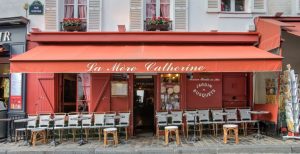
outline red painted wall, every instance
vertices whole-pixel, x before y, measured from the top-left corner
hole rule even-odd
[[[197,73],[193,74],[193,79],[188,79],[187,82],[186,95],[187,95],[186,99],[187,101],[186,108],[189,109],[200,109],[217,108],[221,108],[222,106],[222,74],[220,73],[204,74],[195,74]]]
[[[91,100],[89,105],[90,107],[90,112],[99,112],[110,111],[111,106],[110,101],[110,74],[91,74]]]
[[[248,94],[249,96],[247,89],[247,78],[248,74],[246,73],[223,73],[223,107],[225,108],[242,107],[246,107],[248,103]]]
[[[55,74],[27,74],[27,79],[26,94],[27,92],[26,99],[26,112],[29,114],[34,114],[43,113],[47,112],[47,113],[51,112],[52,113],[56,111],[57,105],[56,96],[57,96],[55,92],[55,78],[56,78]]]

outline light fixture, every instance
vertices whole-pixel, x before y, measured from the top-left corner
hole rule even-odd
[[[176,74],[176,77],[180,76],[178,75],[180,74]]]
[[[172,74],[168,74],[169,78],[171,75]]]

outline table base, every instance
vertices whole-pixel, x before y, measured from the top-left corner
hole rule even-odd
[[[51,146],[55,146],[54,147],[60,144],[60,142],[56,141],[51,141],[49,145]]]
[[[78,143],[80,146],[85,144],[88,143],[88,142],[82,139],[79,141],[78,142]]]

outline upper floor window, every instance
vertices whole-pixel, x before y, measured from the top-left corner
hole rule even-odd
[[[242,12],[246,11],[245,8],[245,0],[222,0],[221,3],[221,11],[230,12]]]
[[[151,19],[153,17],[161,17],[170,18],[170,0],[146,0],[146,20],[149,19]]]
[[[87,0],[64,0],[64,18],[79,18],[84,21],[86,21],[87,15]]]

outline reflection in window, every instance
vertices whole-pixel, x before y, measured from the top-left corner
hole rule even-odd
[[[245,11],[245,0],[222,0],[221,3],[221,11],[230,12],[236,12]]]
[[[147,0],[146,3],[146,20],[149,19],[151,19],[153,17],[159,17],[157,16],[163,17],[170,18],[170,0]],[[157,8],[158,7],[160,8]]]
[[[161,97],[160,95],[161,101],[161,110],[168,110],[168,111],[172,110],[176,110],[180,109],[180,75],[178,74],[162,74],[161,77]]]

